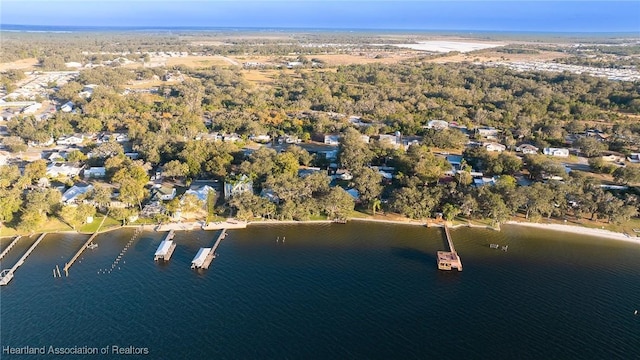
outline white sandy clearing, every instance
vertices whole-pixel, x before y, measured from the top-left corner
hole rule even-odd
[[[457,51],[463,53],[478,50],[502,46],[505,44],[499,43],[459,42],[458,41],[421,41],[414,44],[392,44],[393,46],[407,48],[415,50],[447,53],[445,52]]]
[[[636,237],[622,233],[615,232],[607,230],[590,228],[572,225],[554,224],[546,224],[510,221],[505,224],[524,226],[548,230],[566,232],[584,235],[630,242],[640,244],[640,237]]]

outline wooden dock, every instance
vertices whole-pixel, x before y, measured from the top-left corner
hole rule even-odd
[[[12,279],[17,268],[20,267],[31,253],[47,234],[48,233],[43,233],[25,253],[16,263],[11,269],[7,269],[3,270],[0,274],[0,286],[7,285]]]
[[[201,248],[197,255],[192,263],[192,268],[197,268],[208,269],[214,258],[216,258],[216,251],[219,246],[221,242],[226,236],[226,229],[222,229],[221,233],[216,240],[212,248]],[[206,253],[206,256],[202,262],[198,261],[199,255]]]
[[[15,245],[21,237],[22,236],[16,236],[8,246],[4,249],[0,255],[0,260],[4,258],[4,257],[11,249],[11,248],[15,246]]]
[[[176,243],[171,240],[175,237],[175,231],[171,229],[165,238],[160,244],[154,255],[154,261],[162,260],[169,261],[176,247]]]
[[[105,215],[102,221],[95,232],[91,236],[76,253],[69,262],[65,263],[65,265],[63,269],[65,273],[65,274],[68,278],[68,271],[73,264],[79,257],[86,248],[91,244],[95,237],[99,234],[99,230],[104,223],[106,219],[108,214],[106,215]]]
[[[462,271],[462,264],[461,260],[456,251],[453,243],[451,235],[448,228],[445,223],[444,228],[445,235],[449,246],[449,251],[437,251],[438,259],[438,270],[448,270],[457,269],[458,271]]]

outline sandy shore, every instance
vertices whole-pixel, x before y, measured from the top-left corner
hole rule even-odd
[[[640,237],[614,232],[608,230],[591,228],[573,225],[553,224],[548,224],[524,222],[508,221],[506,225],[514,225],[530,227],[534,228],[579,234],[589,236],[618,240],[640,244]]]

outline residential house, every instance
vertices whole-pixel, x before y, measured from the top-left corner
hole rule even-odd
[[[486,177],[482,177],[478,178],[473,178],[474,186],[479,187],[486,185],[487,185],[491,186],[496,184],[497,178],[495,177],[490,177],[492,178]]]
[[[79,196],[84,194],[92,190],[94,186],[87,184],[77,184],[79,185],[74,185],[67,190],[62,194],[61,201],[66,204],[72,204],[77,202]]]
[[[214,188],[208,185],[191,185],[191,187],[186,191],[184,195],[194,195],[201,201],[206,201],[209,193],[211,191],[215,192]]]
[[[498,143],[492,142],[486,142],[488,143],[483,143],[483,147],[489,152],[502,152],[506,150],[506,146]]]
[[[443,120],[430,120],[427,124],[426,126],[428,129],[443,130],[448,128],[449,127],[449,123]]]
[[[324,138],[324,144],[331,145],[339,145],[340,135],[325,135]]]
[[[157,185],[152,188],[152,199],[157,199],[165,201],[168,201],[174,199],[176,195],[176,188],[172,186],[167,186]]]
[[[104,178],[106,175],[106,168],[104,167],[91,167],[89,168],[84,170],[83,174],[84,178]]]
[[[69,164],[55,162],[57,163],[50,163],[47,167],[47,175],[51,177],[65,176],[68,177],[78,176],[84,167],[80,166],[77,166]]]
[[[54,144],[54,140],[53,137],[50,137],[47,141],[41,142],[30,141],[26,144],[30,147],[46,147],[50,146]]]
[[[223,136],[223,141],[228,142],[236,142],[241,140],[240,136],[237,134],[233,133],[231,134],[227,134]]]
[[[560,157],[568,157],[569,155],[569,149],[565,148],[544,148],[543,150],[543,154],[551,156]]]
[[[23,108],[22,111],[23,114],[33,114],[37,112],[42,106],[42,104],[40,103],[34,103]]]
[[[75,104],[71,101],[68,101],[68,102],[62,105],[60,109],[63,112],[67,112],[65,113],[71,112],[74,108]]]
[[[270,136],[265,134],[266,135],[252,135],[248,138],[252,141],[262,143],[268,143],[271,139],[271,137]]]
[[[520,152],[524,154],[537,154],[539,150],[538,148],[530,144],[522,144],[516,147],[516,152]]]
[[[73,136],[64,136],[59,138],[56,142],[59,145],[78,145],[83,143],[84,139],[85,138],[81,135],[79,136],[75,135],[71,135]]]
[[[50,162],[60,162],[65,161],[67,157],[67,153],[65,152],[60,152],[54,151],[56,152],[52,152],[47,158]]]
[[[624,156],[623,156],[616,154],[610,153],[612,154],[609,154],[601,156],[601,159],[606,162],[624,162],[625,159]]]
[[[499,130],[493,127],[479,127],[475,129],[477,135],[484,138],[490,139],[494,139],[498,136]]]
[[[244,192],[253,192],[253,184],[250,178],[243,174],[243,175],[233,177],[229,177],[224,184],[224,193],[225,199],[229,199],[233,196],[240,194]]]
[[[323,170],[318,167],[306,167],[302,168],[299,168],[298,171],[298,176],[302,178],[304,178],[316,172],[319,172]]]

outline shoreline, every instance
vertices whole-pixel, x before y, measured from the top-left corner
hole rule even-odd
[[[302,221],[288,220],[281,221],[276,220],[251,221],[247,222],[231,219],[226,221],[206,224],[202,221],[156,225],[149,224],[133,225],[128,225],[113,227],[98,231],[99,234],[127,228],[141,228],[146,231],[163,232],[171,230],[182,231],[200,230],[211,231],[226,229],[240,229],[255,225],[259,226],[264,225],[270,226],[287,225],[322,224],[331,224],[336,222],[329,220],[306,220]],[[502,225],[509,225],[584,235],[604,239],[623,241],[633,243],[640,244],[640,236],[635,236],[603,229],[592,228],[576,225],[536,223],[517,221],[507,221]],[[443,227],[445,223],[435,223],[427,221],[408,220],[395,220],[368,218],[349,218],[348,222],[369,222],[385,224],[433,227]],[[501,231],[500,227],[494,227],[469,223],[452,225],[449,222],[449,228],[454,229],[465,227],[471,228],[490,229],[496,231]],[[47,232],[51,234],[72,234],[93,235],[89,233],[70,230]],[[16,235],[0,237],[0,239],[12,238]],[[23,234],[19,236],[30,236],[34,234]]]
[[[509,221],[504,224],[507,225],[512,225],[528,227],[559,232],[563,232],[577,234],[599,238],[622,241],[633,243],[640,244],[640,237],[636,236],[636,237],[623,233],[614,232],[609,230],[584,227],[575,225],[553,224],[534,223],[514,221]]]

